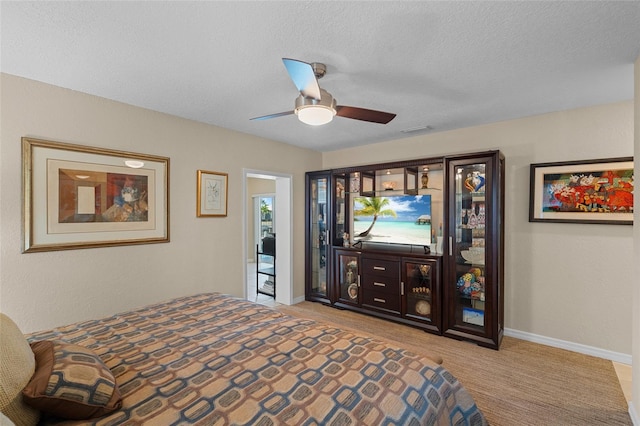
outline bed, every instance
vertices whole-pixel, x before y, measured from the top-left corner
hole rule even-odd
[[[468,392],[454,376],[435,359],[330,325],[286,315],[272,308],[219,293],[207,293],[168,301],[98,320],[88,321],[28,335],[27,340],[36,357],[35,372],[39,369],[38,353],[44,344],[51,350],[43,359],[78,350],[78,360],[91,359],[92,353],[106,368],[101,384],[77,398],[97,398],[89,406],[102,404],[101,411],[91,412],[89,419],[64,419],[46,414],[41,415],[40,424],[157,425],[197,424],[202,425],[277,425],[282,424],[311,425],[384,424],[486,425],[486,420]],[[51,398],[41,396],[47,404]],[[79,413],[77,406],[71,413]],[[23,389],[24,402],[28,399]]]

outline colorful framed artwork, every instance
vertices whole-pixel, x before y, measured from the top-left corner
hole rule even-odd
[[[632,225],[633,221],[633,207],[634,169],[632,157],[593,160],[530,164],[530,199],[529,222],[551,222]]]
[[[226,173],[198,170],[197,173],[197,202],[196,217],[223,217],[227,216],[228,197],[227,198],[228,184],[228,174]]]
[[[169,158],[23,137],[22,142],[23,172],[23,253],[123,245],[169,242]]]

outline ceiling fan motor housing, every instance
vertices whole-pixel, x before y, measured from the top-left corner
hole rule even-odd
[[[319,123],[310,123],[305,120],[301,120],[310,124],[323,124],[331,120],[336,114],[336,101],[331,94],[323,89],[320,89],[321,99],[308,98],[301,95],[296,98],[295,105],[295,114],[299,116],[304,114],[308,111],[303,111],[308,108],[314,110],[315,114],[320,113],[319,109],[323,109],[328,112],[320,114],[326,118],[317,118],[322,121]]]

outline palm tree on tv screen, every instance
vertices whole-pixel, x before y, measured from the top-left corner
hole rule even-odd
[[[373,216],[373,220],[370,226],[364,231],[357,236],[359,237],[366,237],[370,232],[379,216],[387,216],[398,217],[395,211],[391,209],[383,209],[389,205],[389,200],[384,197],[363,197],[356,200],[361,203],[363,207],[361,209],[354,211],[354,216]]]

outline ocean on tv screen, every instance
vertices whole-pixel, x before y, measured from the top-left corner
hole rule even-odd
[[[400,196],[376,197],[358,197],[354,199],[353,220],[353,231],[354,241],[392,243],[399,244],[428,245],[431,241],[431,197],[427,195],[402,195]],[[379,206],[378,216],[374,223],[374,216],[375,206]],[[389,213],[395,211],[395,217]]]

